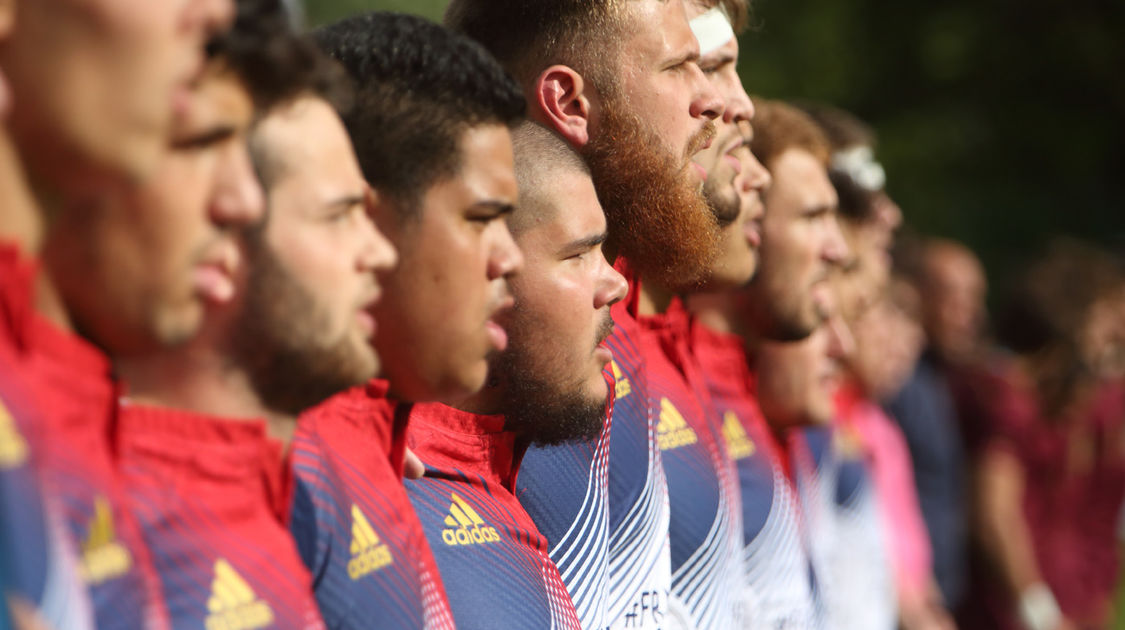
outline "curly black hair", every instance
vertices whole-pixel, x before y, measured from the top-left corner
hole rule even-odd
[[[373,12],[353,16],[314,31],[314,36],[321,49],[342,64],[354,83],[355,99],[351,111],[341,112],[366,178],[382,194],[389,196],[404,216],[413,216],[423,194],[436,182],[453,175],[461,168],[460,141],[467,129],[489,124],[513,126],[523,119],[527,104],[518,85],[482,46],[421,17],[385,12]]]

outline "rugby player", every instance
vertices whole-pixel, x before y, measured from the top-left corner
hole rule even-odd
[[[209,292],[200,333],[178,346],[158,352],[122,354],[117,361],[128,388],[118,422],[117,437],[125,486],[152,555],[173,627],[322,627],[307,571],[286,528],[291,497],[288,449],[299,412],[373,376],[377,365],[370,341],[371,321],[365,310],[377,296],[376,273],[394,262],[393,248],[376,231],[368,215],[370,195],[334,106],[322,98],[333,90],[331,77],[343,77],[310,42],[291,33],[280,2],[242,2],[234,30],[217,48],[230,50],[230,65],[219,64],[201,80],[200,89],[214,91],[218,108],[184,120],[188,133],[208,128],[225,137],[211,154],[186,145],[164,162],[155,181],[122,201],[119,215],[204,216],[237,199],[261,216],[263,195],[254,171],[261,175],[269,212],[249,229],[212,235],[202,250],[211,269],[196,270]],[[256,160],[249,162],[246,132],[254,108],[244,85],[266,80],[262,74],[242,79],[261,66],[275,69],[270,87],[276,105],[264,108],[250,138]],[[251,57],[241,68],[240,52]]]
[[[703,278],[716,246],[717,226],[699,191],[703,174],[690,160],[712,137],[710,122],[723,116],[724,102],[697,65],[699,51],[681,0],[616,2],[453,0],[446,11],[445,23],[483,43],[517,79],[528,98],[529,117],[556,131],[586,159],[608,222],[607,252],[634,285],[639,276],[674,283]],[[607,343],[613,352],[617,394],[610,432],[608,594],[606,626],[654,628],[670,623],[671,570],[668,545],[667,488],[649,405],[648,383],[639,342],[640,291],[633,285],[629,297],[612,308],[615,328]],[[585,520],[589,507],[574,499],[588,495],[598,480],[588,444],[529,449],[518,483],[530,491],[524,506],[550,542],[555,561],[601,547],[586,536],[569,535],[572,524]],[[579,573],[568,573],[572,595],[590,588]],[[571,480],[575,488],[551,492],[562,480]],[[532,497],[552,497],[539,503]]]
[[[507,220],[526,261],[523,269],[511,282],[516,305],[502,320],[509,333],[509,347],[492,361],[489,383],[481,393],[452,408],[438,405],[417,405],[413,414],[412,445],[427,467],[426,476],[407,485],[434,549],[459,627],[581,627],[571,600],[548,553],[548,543],[524,511],[514,483],[528,444],[550,445],[577,440],[592,448],[608,430],[606,419],[611,384],[602,372],[612,357],[603,342],[612,330],[610,306],[623,298],[628,288],[623,277],[609,265],[600,249],[606,238],[606,221],[584,161],[558,135],[530,121],[516,130],[514,137],[520,204]],[[608,453],[604,448],[594,455],[602,490],[585,500],[604,504]],[[605,520],[592,519],[583,526],[603,531],[595,540],[605,542]],[[606,570],[576,562],[565,566],[569,571]],[[584,594],[584,604],[598,606],[598,593]],[[585,618],[600,618],[601,610],[584,610]],[[590,511],[604,516],[604,505]],[[581,560],[604,555],[604,549]],[[468,523],[458,517],[468,513]]]
[[[828,145],[821,132],[808,117],[781,103],[757,100],[752,149],[772,175],[772,184],[761,196],[765,204],[757,268],[747,289],[693,295],[688,302],[699,320],[693,331],[694,349],[717,412],[723,413],[722,433],[738,470],[742,498],[743,556],[745,567],[744,613],[749,624],[819,627],[820,604],[816,599],[815,568],[809,541],[805,538],[796,467],[788,465],[791,426],[775,426],[761,412],[757,404],[755,359],[760,343],[771,338],[805,338],[823,322],[831,296],[825,292],[830,271],[842,261],[847,250],[835,218],[836,197],[827,174]]]
[[[892,325],[878,321],[886,310],[891,271],[890,250],[903,213],[885,191],[885,172],[874,158],[874,133],[852,115],[837,109],[820,106],[808,108],[830,139],[833,149],[831,178],[838,195],[842,231],[855,257],[844,277],[847,306],[841,311],[856,340],[856,351],[848,357],[849,377],[837,393],[837,424],[840,434],[848,433],[863,456],[874,490],[893,574],[898,623],[907,628],[950,627],[952,622],[943,608],[933,575],[932,553],[915,488],[909,448],[901,430],[875,400],[886,374],[916,350],[917,330],[895,335],[893,349],[881,338]]]
[[[382,377],[338,396],[307,414],[299,423],[294,456],[298,486],[291,529],[316,580],[315,592],[329,626],[366,629],[375,617],[387,628],[452,628],[448,602],[421,525],[402,486],[409,415],[414,401],[459,401],[477,392],[485,383],[488,353],[505,348],[508,337],[496,319],[511,303],[507,282],[523,263],[504,220],[517,201],[509,127],[522,119],[524,101],[517,87],[489,55],[477,45],[419,17],[372,12],[345,19],[315,33],[321,47],[342,63],[358,89],[355,107],[343,115],[363,172],[376,194],[375,217],[381,231],[389,236],[399,253],[399,266],[382,281],[383,296],[372,312]]]
[[[107,407],[90,407],[61,423],[62,402],[70,396],[74,383],[43,382],[36,366],[45,342],[72,338],[60,310],[49,308],[50,278],[40,273],[38,256],[49,221],[60,214],[59,201],[96,196],[148,176],[156,158],[166,150],[170,122],[177,110],[190,104],[189,83],[201,64],[205,40],[229,23],[233,10],[229,0],[127,6],[105,1],[37,0],[5,3],[0,9],[0,102],[4,124],[0,129],[0,266],[0,346],[0,421],[4,456],[0,462],[0,566],[6,598],[17,610],[17,621],[59,627],[86,627],[95,621],[75,585],[67,557],[80,546],[87,562],[92,546],[87,534],[93,494],[112,494],[108,445],[97,429],[107,421]],[[144,558],[137,558],[137,564],[89,583],[99,626],[141,627],[154,616],[139,569]],[[74,428],[93,437],[62,459],[44,451],[55,442],[66,443]],[[78,532],[71,541],[62,532],[64,522]],[[79,563],[79,572],[90,578],[88,562]],[[41,487],[36,473],[43,468],[48,472]]]

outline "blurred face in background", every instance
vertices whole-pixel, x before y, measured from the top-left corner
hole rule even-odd
[[[924,260],[923,305],[923,320],[931,345],[945,360],[956,362],[972,356],[978,346],[986,317],[985,301],[987,286],[983,268],[975,256],[966,248],[952,243],[942,243],[928,247]]]
[[[839,385],[841,362],[850,345],[847,329],[837,316],[829,317],[804,340],[786,342],[770,341],[762,344],[757,355],[758,397],[763,414],[774,429],[787,430],[803,426],[828,424],[834,417],[833,395]]]
[[[830,274],[849,254],[836,217],[837,197],[824,165],[811,153],[797,147],[783,151],[768,165],[773,183],[764,194],[765,214],[762,220],[762,241],[757,272],[741,299],[750,325],[762,337],[779,340],[798,340],[812,333],[825,318],[831,297]]]
[[[16,0],[0,8],[0,24],[15,25],[0,34],[0,66],[15,95],[9,126],[34,177],[64,191],[95,192],[108,183],[136,182],[149,176],[166,150],[172,118],[186,115],[192,99],[191,84],[204,69],[204,45],[210,37],[230,24],[234,11],[233,0],[175,0],[138,2],[131,0]]]
[[[924,333],[916,318],[918,295],[911,285],[900,279],[895,279],[887,290],[871,305],[857,314],[850,326],[855,342],[855,350],[849,362],[851,369],[864,390],[875,400],[885,400],[897,393],[909,378],[922,351],[925,341]]]
[[[200,328],[206,308],[231,302],[241,258],[239,245],[240,231],[263,218],[263,196],[249,159],[245,135],[254,112],[251,98],[240,79],[217,63],[195,84],[190,106],[174,125],[170,149],[156,164],[154,174],[143,184],[61,215],[49,232],[44,249],[45,262],[80,332],[112,354],[120,356],[142,354],[190,340]]]

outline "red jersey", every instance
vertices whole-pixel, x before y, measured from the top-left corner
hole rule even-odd
[[[424,478],[407,482],[408,491],[426,531],[444,579],[455,620],[460,628],[555,628],[561,630],[577,630],[581,627],[572,600],[549,553],[548,542],[516,499],[515,490],[519,464],[527,445],[518,445],[515,434],[504,430],[504,417],[471,414],[438,404],[415,404],[411,418],[411,447],[427,466]]]
[[[137,525],[126,506],[111,442],[118,389],[112,377],[108,358],[86,341],[53,325],[41,316],[22,314],[25,353],[24,376],[30,385],[30,392],[42,414],[43,436],[40,464],[46,492],[58,501],[62,518],[79,556],[78,570],[88,589],[98,628],[164,627],[166,620],[159,598],[159,588]]]
[[[1107,383],[1094,391],[1081,409],[1064,418],[1050,418],[1041,405],[1033,385],[1011,374],[988,376],[991,395],[985,402],[987,426],[983,448],[1007,452],[1018,460],[1025,475],[1023,509],[1040,573],[1055,596],[1064,615],[1080,624],[1098,624],[1116,586],[1119,573],[1116,530],[1125,489],[1125,388]],[[993,618],[971,627],[1015,628],[1014,603],[995,578],[987,579],[981,570],[970,603],[979,613],[990,612]]]
[[[49,627],[64,629],[92,627],[93,619],[86,594],[77,576],[77,559],[63,520],[57,497],[45,491],[40,468],[46,428],[41,408],[28,381],[29,330],[33,314],[32,295],[38,267],[23,255],[18,247],[0,241],[0,601],[15,596],[33,607]]]
[[[421,525],[402,484],[409,406],[387,398],[388,382],[374,381],[336,396],[302,415],[294,441],[293,460],[297,485],[290,526],[304,561],[314,575],[314,590],[327,624],[333,628],[368,628],[378,618],[380,628],[407,630],[422,629],[439,630],[453,627],[452,617],[438,570]]]
[[[323,628],[311,593],[310,578],[284,525],[292,490],[281,443],[268,438],[264,421],[248,422],[126,403],[121,408],[118,433],[122,473],[131,509],[136,515],[153,559],[173,628],[221,627],[248,630],[267,627],[302,629]]]

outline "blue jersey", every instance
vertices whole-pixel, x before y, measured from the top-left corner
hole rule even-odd
[[[391,630],[441,630],[453,627],[453,620],[432,553],[403,485],[403,466],[409,406],[387,399],[387,382],[377,381],[338,395],[302,416],[294,442],[293,459],[297,484],[291,528],[305,563],[313,572],[315,592],[327,625],[332,628],[367,628],[378,618],[380,628]]]
[[[438,404],[416,404],[411,412],[410,446],[427,467],[424,478],[407,482],[408,493],[421,521],[440,570],[457,627],[463,630],[506,628],[578,630],[580,626],[574,606],[557,569],[548,554],[548,543],[516,499],[514,488],[524,448],[517,446],[514,434],[504,431],[504,417],[475,415]]]
[[[694,322],[692,329],[692,353],[698,363],[712,401],[714,417],[720,422],[727,451],[738,471],[742,510],[744,579],[742,603],[746,627],[811,629],[823,627],[823,606],[819,593],[817,571],[810,556],[804,516],[783,445],[779,444],[758,407],[754,382],[740,338],[713,332]]]
[[[0,604],[8,597],[17,597],[53,629],[92,628],[93,619],[86,594],[77,576],[75,550],[68,537],[56,498],[47,492],[39,473],[37,459],[46,435],[42,411],[30,395],[31,384],[26,381],[29,323],[33,313],[33,289],[37,272],[36,265],[24,257],[18,247],[0,241]]]
[[[611,368],[605,376],[610,393],[604,426],[598,439],[588,442],[577,442],[547,447],[530,447],[523,458],[517,482],[516,497],[549,543],[549,552],[571,597],[583,629],[607,628],[606,605],[608,594],[609,509],[608,486],[610,433],[613,419],[613,396],[615,381]]]
[[[219,628],[316,630],[324,627],[312,597],[310,576],[302,564],[285,524],[292,486],[281,443],[267,437],[265,422],[211,417],[180,410],[125,404],[121,409],[118,425],[121,467],[131,511],[136,515],[149,548],[173,629]]]
[[[614,356],[615,394],[614,420],[610,437],[609,505],[610,511],[609,577],[607,616],[611,628],[662,629],[680,627],[671,600],[671,564],[668,532],[670,517],[667,482],[660,451],[657,446],[656,418],[651,412],[649,401],[649,377],[642,347],[643,330],[636,318],[640,285],[625,261],[620,258],[614,266],[630,280],[629,298],[611,307],[615,331],[606,341]]]
[[[652,413],[657,417],[657,443],[662,455],[669,491],[671,516],[669,532],[674,596],[684,605],[694,626],[701,629],[742,627],[740,601],[743,571],[741,559],[741,512],[737,476],[721,437],[721,429],[711,417],[711,403],[688,350],[688,317],[677,303],[665,314],[642,318],[641,322],[647,329],[642,341],[649,379],[649,401]]]

